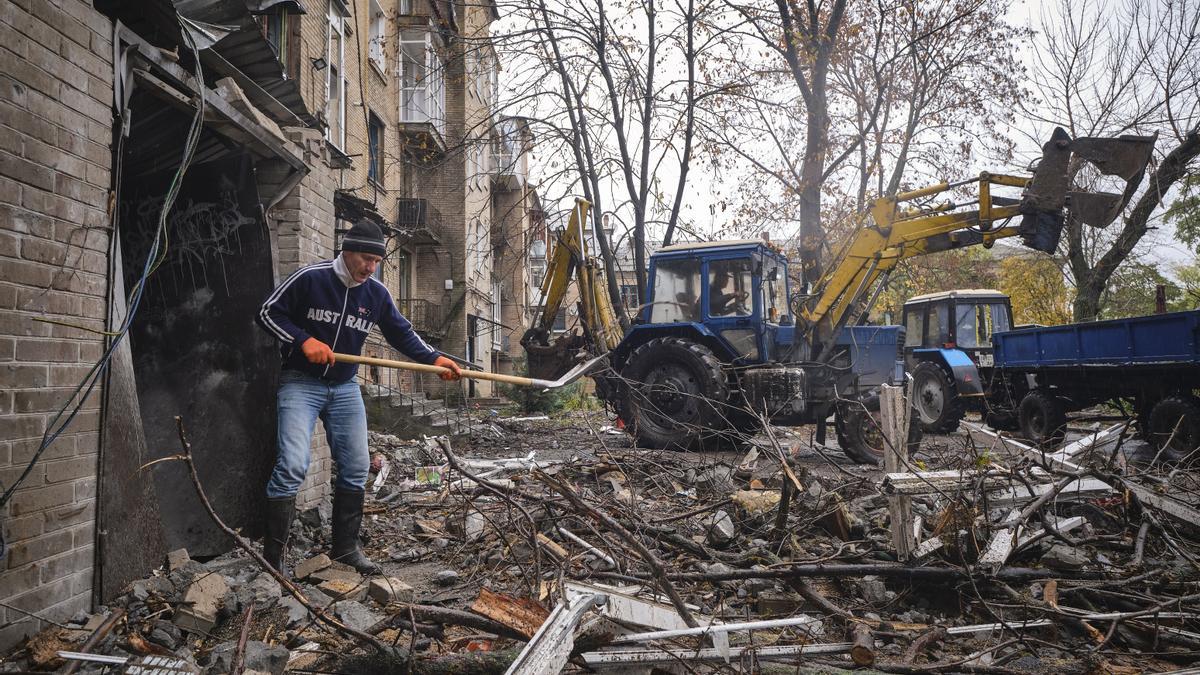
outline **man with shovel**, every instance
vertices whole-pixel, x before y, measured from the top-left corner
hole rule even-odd
[[[361,574],[378,574],[381,569],[358,548],[366,481],[370,464],[365,408],[356,378],[358,364],[336,362],[334,352],[358,356],[369,332],[376,324],[389,344],[414,361],[446,368],[439,376],[444,380],[457,380],[462,373],[456,363],[425,343],[397,309],[387,287],[372,276],[386,252],[382,230],[366,220],[356,223],[343,238],[342,251],[335,259],[302,267],[280,284],[263,303],[256,321],[281,344],[282,368],[278,393],[277,461],[267,487],[266,529],[263,556],[281,572],[295,507],[295,497],[307,474],[311,456],[310,445],[316,419],[322,420],[337,472],[333,505],[331,559],[351,565]]]

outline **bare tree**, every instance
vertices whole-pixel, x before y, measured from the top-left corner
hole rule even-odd
[[[701,75],[701,62],[722,40],[715,15],[725,10],[711,0],[592,0],[578,4],[547,0],[514,0],[504,8],[514,29],[498,40],[513,73],[508,79],[510,107],[530,118],[538,138],[541,165],[550,170],[543,180],[565,195],[578,190],[593,204],[598,223],[605,214],[628,226],[639,297],[645,296],[647,239],[661,233],[669,243],[679,228],[696,149],[697,116],[704,103],[722,87]],[[595,227],[596,240],[605,261],[611,299],[619,311],[622,304],[613,263],[616,251],[603,227]]]

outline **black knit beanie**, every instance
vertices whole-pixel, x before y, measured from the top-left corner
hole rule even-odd
[[[381,229],[373,222],[366,220],[359,220],[346,234],[342,240],[342,250],[373,254],[382,257],[386,254],[385,240]]]

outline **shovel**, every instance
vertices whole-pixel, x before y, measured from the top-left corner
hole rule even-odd
[[[550,389],[559,388],[570,384],[585,375],[602,360],[608,358],[606,354],[589,360],[577,366],[556,380],[548,380],[480,371],[462,370],[460,375],[464,378],[492,381],[522,386]],[[448,369],[438,366],[395,360],[335,353],[334,357],[337,362],[361,364],[437,374],[448,373]]]

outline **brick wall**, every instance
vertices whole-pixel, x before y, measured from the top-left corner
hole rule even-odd
[[[0,109],[0,380],[0,482],[11,487],[38,447],[52,413],[60,407],[103,350],[100,335],[84,330],[39,322],[35,318],[54,319],[93,329],[103,329],[106,312],[107,220],[105,209],[111,166],[111,23],[88,3],[71,0],[53,4],[31,0],[0,0],[0,28],[6,37],[0,44]],[[0,566],[0,602],[58,621],[91,606],[100,390],[97,386],[67,431],[47,450],[0,516],[9,551]],[[15,609],[0,608],[0,649],[42,627]]]

